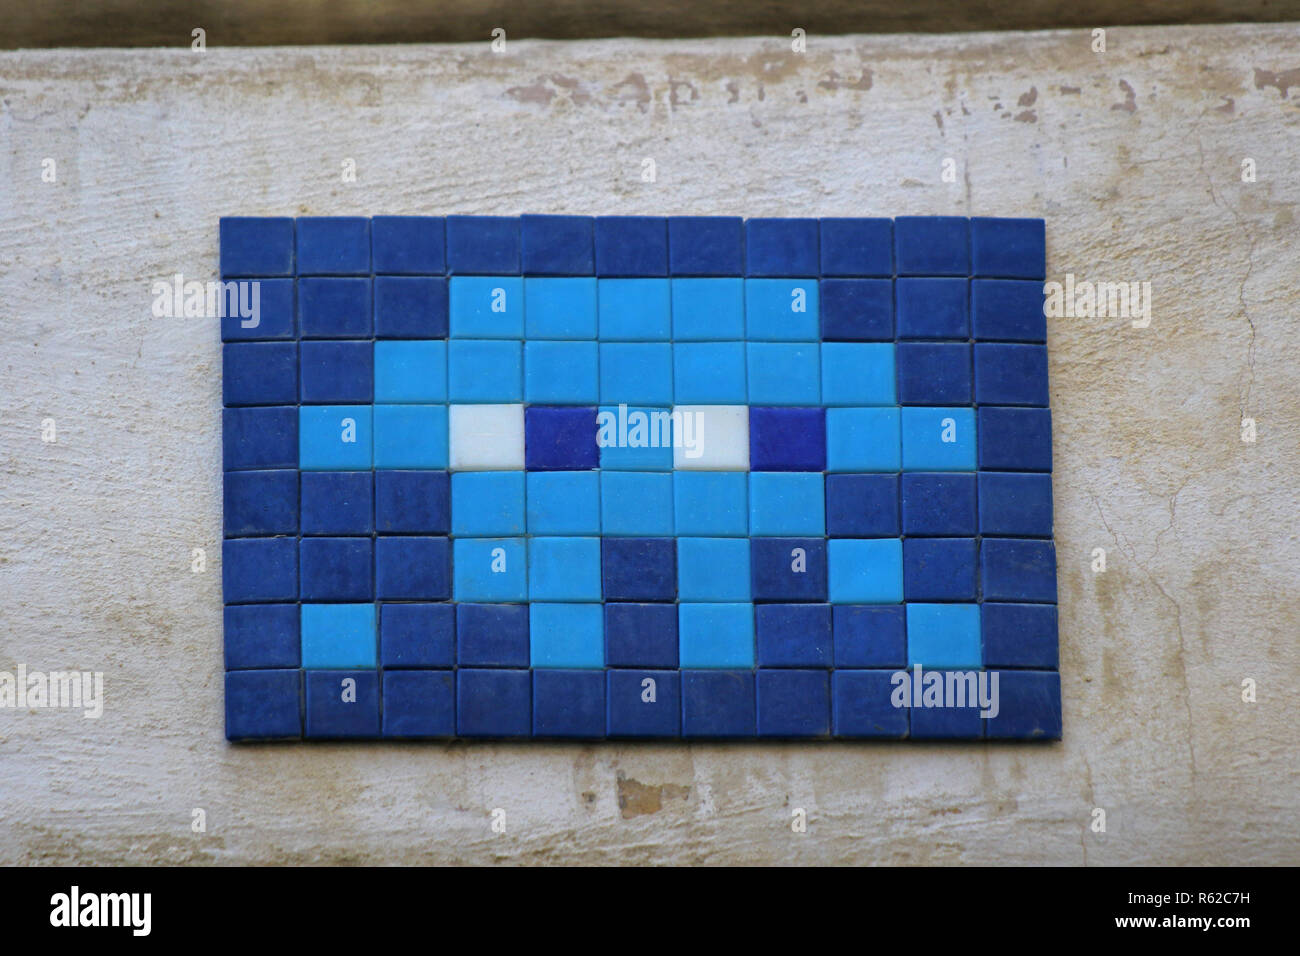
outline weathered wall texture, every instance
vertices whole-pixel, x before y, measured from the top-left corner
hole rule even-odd
[[[0,668],[103,670],[108,710],[98,722],[67,711],[0,711],[0,862],[350,862],[1299,863],[1297,724],[1300,444],[1295,236],[1300,195],[1300,27],[1282,26],[1111,30],[1105,54],[1091,52],[1088,33],[818,39],[800,56],[784,41],[513,43],[504,56],[477,46],[0,54]],[[1050,333],[1065,736],[1060,745],[348,745],[228,747],[221,735],[219,340],[215,321],[153,318],[149,284],[161,276],[213,277],[219,215],[447,213],[1030,214],[1048,218],[1049,276],[1153,284],[1150,328],[1119,318],[1052,319]],[[790,832],[793,807],[808,809],[809,833]],[[207,548],[207,573],[190,573],[191,548]],[[505,808],[508,832],[493,835],[488,813]],[[1088,830],[1092,808],[1107,810],[1107,832]],[[190,832],[194,807],[207,810],[207,834]],[[1241,418],[1257,420],[1258,441],[1241,441]],[[1258,703],[1241,702],[1242,679],[1257,681]],[[42,419],[56,420],[58,443],[41,442]],[[1107,549],[1106,572],[1090,570],[1094,548]],[[658,182],[642,182],[643,159],[655,160]],[[57,182],[42,182],[44,158],[56,160]],[[1245,157],[1257,163],[1257,182],[1242,183]],[[344,160],[356,160],[356,183],[340,180]],[[956,161],[956,182],[940,178],[946,157]]]

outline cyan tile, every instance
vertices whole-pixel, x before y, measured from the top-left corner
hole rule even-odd
[[[677,342],[673,344],[674,367],[674,404],[745,404],[747,400],[745,343],[738,341],[719,342]]]
[[[901,464],[900,411],[897,407],[870,407],[866,408],[830,408],[826,410],[826,470],[832,472],[885,473],[898,471]]]
[[[525,301],[524,280],[517,276],[475,276],[455,275],[449,281],[449,333],[452,338],[485,339],[522,339],[525,331]]]
[[[840,539],[828,540],[828,593],[831,604],[894,604],[903,601],[903,567],[902,542],[898,539]]]
[[[738,538],[704,538],[678,537],[677,542],[677,597],[684,602],[743,602],[751,600],[750,563],[750,548],[747,540]]]
[[[598,348],[597,342],[563,341],[530,341],[524,344],[525,399],[530,403],[595,405],[599,400]]]
[[[379,403],[413,404],[420,403],[442,403],[447,401],[447,343],[442,340],[409,340],[405,341],[378,341],[373,344],[374,382],[374,402]]]
[[[672,409],[621,405],[617,406],[602,406],[597,413],[597,443],[601,468],[607,470],[634,471],[672,471],[674,466]]]
[[[669,341],[672,336],[672,322],[670,284],[668,279],[602,278],[598,280],[598,333],[601,341]]]
[[[595,669],[604,668],[603,610],[600,604],[554,603],[531,603],[530,611],[531,664],[533,668]]]
[[[455,473],[450,476],[451,508],[451,533],[457,537],[516,537],[526,532],[525,489],[525,474],[521,471],[468,471]]]
[[[574,277],[550,278],[529,276],[524,281],[524,310],[526,339],[584,340],[597,338],[597,280],[593,277]]]
[[[377,645],[375,607],[370,603],[357,604],[302,604],[301,612],[302,667],[309,669],[340,669],[374,667],[377,662]]]
[[[817,279],[746,279],[744,284],[745,294],[745,334],[748,341],[798,341],[817,342],[820,332],[819,286]]]
[[[462,340],[453,339],[448,344],[448,399],[454,403],[496,404],[522,402],[524,393],[523,382],[523,345],[520,341]]]
[[[821,344],[821,402],[828,406],[893,406],[897,404],[895,384],[895,345],[888,343],[830,342]]]
[[[982,667],[979,605],[973,603],[959,604],[941,604],[909,603],[907,607],[908,665],[914,667],[919,664],[926,669],[977,669]]]
[[[673,474],[675,528],[678,536],[720,537],[743,536],[748,535],[748,475],[743,472],[677,471]]]
[[[374,467],[378,469],[447,469],[448,463],[447,408],[442,405],[393,405],[374,406]]]
[[[819,473],[753,472],[749,473],[749,534],[756,536],[804,536],[825,534],[825,508],[823,475]]]
[[[673,278],[670,285],[671,295],[672,334],[674,342],[736,340],[745,339],[745,280],[738,278]]]
[[[323,405],[319,406],[302,406],[298,411],[298,466],[303,470],[353,471],[370,469],[372,462],[372,408],[367,405]]]
[[[527,565],[525,541],[521,538],[458,538],[453,541],[453,599],[460,602],[506,603],[527,601]]]
[[[817,345],[813,343],[751,342],[746,344],[748,400],[750,405],[780,406],[785,405],[818,405],[821,395],[820,358]]]
[[[527,530],[530,535],[600,535],[600,474],[595,471],[561,471],[549,472],[529,471],[526,476],[526,506]]]
[[[673,476],[668,473],[653,473],[606,471],[601,473],[601,519],[602,533],[606,536],[632,536],[649,537],[673,535]]]
[[[902,439],[902,468],[908,471],[974,471],[976,463],[976,436],[974,408],[904,407],[901,411]]]
[[[602,342],[599,347],[600,400],[604,405],[669,406],[673,403],[673,346],[667,343],[631,342]]]
[[[535,602],[599,602],[602,598],[602,580],[601,539],[597,537],[531,537],[528,547],[528,568],[529,600]]]
[[[679,661],[681,668],[753,668],[755,659],[753,605],[748,603],[679,603],[678,608]]]

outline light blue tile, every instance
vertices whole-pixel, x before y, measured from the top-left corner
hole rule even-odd
[[[908,655],[909,666],[920,665],[924,668],[979,668],[983,666],[979,604],[926,604],[910,603],[906,606]]]
[[[684,668],[753,668],[755,659],[754,616],[752,603],[682,603],[678,605],[679,623],[679,667]]]
[[[747,343],[747,384],[749,405],[789,406],[817,406],[821,400],[820,359],[816,343],[751,342]]]
[[[821,473],[781,472],[751,472],[749,476],[749,534],[753,536],[819,536],[825,533],[824,481]]]
[[[673,402],[673,385],[672,346],[667,343],[646,343],[602,342],[599,347],[600,401],[606,405],[624,404],[650,406],[670,406]]]
[[[534,668],[604,668],[603,610],[600,604],[563,604],[535,603],[530,606],[530,627],[531,663]]]
[[[374,397],[376,403],[438,403],[447,401],[447,348],[444,340],[383,340],[374,343]]]
[[[874,473],[899,471],[901,465],[900,416],[898,407],[874,407],[870,408],[829,408],[826,412],[827,446],[827,471],[834,472]]]
[[[896,406],[895,357],[895,346],[889,343],[830,342],[821,344],[821,373],[822,403],[828,406]]]
[[[739,278],[689,278],[671,280],[672,319],[673,338],[675,342],[689,341],[742,340],[745,336],[744,311],[744,280]]]
[[[525,539],[521,538],[462,538],[453,540],[453,596],[455,601],[463,603],[522,603],[527,601],[527,572]]]
[[[451,533],[456,536],[473,537],[510,537],[524,534],[526,530],[525,515],[525,477],[522,471],[498,472],[456,472],[451,475],[450,483],[451,505]]]
[[[969,407],[916,407],[902,408],[902,468],[911,471],[974,471],[976,467],[976,433],[974,409]]]
[[[751,599],[750,564],[750,544],[748,539],[736,537],[725,538],[677,537],[678,600],[685,602],[745,602]]]
[[[524,363],[525,369],[525,398],[529,403],[550,404],[574,404],[595,405],[598,400],[598,349],[596,341],[528,341],[525,345]]]
[[[302,667],[307,668],[364,668],[377,666],[377,648],[375,604],[303,604],[301,608],[301,635]]]
[[[903,596],[902,540],[896,538],[870,539],[836,539],[828,540],[828,573],[830,602],[838,604],[888,604],[902,602]]]
[[[670,283],[668,279],[646,278],[603,278],[598,280],[599,336],[602,341],[669,341],[671,337],[671,310]]]
[[[527,500],[527,530],[530,535],[598,535],[600,531],[600,472],[535,472],[527,472],[526,490]]]
[[[593,277],[528,277],[524,281],[526,339],[595,339],[597,332],[597,280]]]
[[[524,333],[524,307],[525,301],[523,281],[520,277],[468,276],[452,276],[449,286],[449,328],[451,338],[508,339],[521,339]]]
[[[448,465],[448,434],[447,409],[445,405],[379,405],[374,407],[374,467],[378,469],[446,469]]]
[[[599,447],[601,468],[607,470],[632,471],[672,471],[673,461],[671,409],[667,407],[655,408],[623,405],[619,406],[601,406],[597,418],[597,442]]]
[[[601,557],[601,539],[597,537],[533,537],[529,540],[528,553],[529,568],[528,577],[530,602],[600,602],[602,598]]]
[[[448,400],[453,403],[515,403],[523,400],[523,344],[518,341],[465,340],[453,340],[448,343]]]
[[[743,472],[677,471],[673,473],[675,513],[675,531],[678,536],[691,535],[712,537],[733,536],[745,537],[748,533],[748,474]]]
[[[370,469],[372,460],[372,406],[300,406],[299,411],[299,467],[303,470],[329,470],[350,471]]]
[[[674,362],[674,399],[676,404],[743,404],[747,403],[745,343],[738,341],[719,342],[675,342],[673,346]]]
[[[745,279],[746,338],[750,341],[798,341],[817,342],[820,336],[819,289],[817,279]]]
[[[601,474],[601,519],[602,533],[607,536],[673,536],[673,483],[671,473],[652,473],[608,471]]]

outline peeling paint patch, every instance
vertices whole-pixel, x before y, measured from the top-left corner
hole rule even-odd
[[[582,88],[578,79],[558,74],[552,74],[548,77],[539,77],[530,85],[507,88],[506,94],[521,103],[544,106],[549,105],[557,96],[562,95],[577,106],[587,105],[592,99],[591,94]]]
[[[1112,104],[1111,110],[1120,110],[1132,113],[1136,112],[1137,108],[1136,103],[1136,97],[1134,89],[1127,81],[1120,79],[1119,86],[1125,94],[1125,99],[1123,103]]]
[[[620,771],[617,776],[618,802],[622,818],[627,819],[659,812],[667,800],[686,800],[689,795],[689,787],[675,784],[647,785],[628,777]]]
[[[1037,122],[1037,116],[1035,110],[1023,110],[1015,115],[1014,119],[1018,122],[1031,123]]]
[[[844,76],[833,70],[826,73],[825,78],[818,82],[819,88],[835,91],[842,89],[857,91],[866,91],[871,89],[873,84],[873,72],[869,69],[864,69],[856,80]]]
[[[1300,87],[1300,68],[1288,70],[1278,73],[1272,71],[1254,68],[1254,82],[1256,90],[1271,86],[1279,91],[1281,99],[1288,99],[1288,90],[1292,87]]]
[[[1031,86],[1030,90],[1023,94],[1018,99],[1018,105],[1022,107],[1029,107],[1033,106],[1037,99],[1038,93],[1036,86]]]
[[[638,72],[631,72],[624,79],[612,87],[613,99],[620,104],[633,103],[640,112],[646,112],[651,101],[651,95],[649,87],[644,75]]]
[[[1067,86],[1063,85],[1058,87],[1059,92],[1063,95],[1079,95],[1081,92],[1081,87],[1075,86]]]

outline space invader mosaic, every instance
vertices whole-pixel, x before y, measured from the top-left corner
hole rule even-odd
[[[524,216],[520,217],[228,218],[220,222],[220,269],[232,306],[222,319],[226,733],[231,740],[373,738],[846,738],[1054,739],[1061,735],[1042,220],[944,217],[785,219]]]

